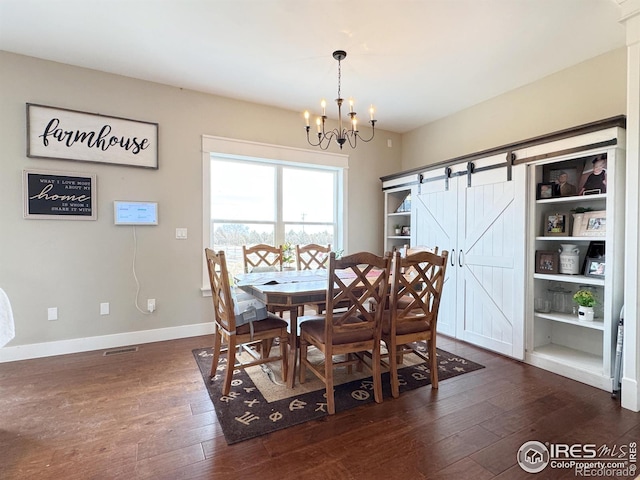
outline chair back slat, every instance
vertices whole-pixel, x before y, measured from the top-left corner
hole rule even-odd
[[[231,294],[231,289],[224,250],[216,254],[213,250],[206,248],[205,252],[213,301],[215,322],[228,334],[233,334],[236,329],[233,298]]]
[[[325,327],[327,342],[331,342],[332,337],[337,334],[358,331],[369,330],[379,338],[381,325],[382,313],[381,309],[371,309],[371,302],[380,303],[385,299],[388,289],[391,264],[391,253],[386,253],[383,257],[367,252],[363,252],[345,256],[339,259],[335,259],[335,252],[330,252],[328,279],[329,278],[326,300],[327,309]],[[348,307],[342,311],[334,311],[339,306],[343,306],[348,302]]]
[[[297,270],[307,270],[326,269],[328,265],[329,257],[331,250],[331,244],[329,244],[325,247],[317,244],[309,244],[305,245],[296,245],[296,254]]]
[[[441,254],[424,251],[413,253],[401,258],[398,251],[394,258],[394,265],[392,271],[390,309],[394,314],[394,321],[391,322],[392,334],[394,334],[400,322],[420,321],[429,320],[430,329],[435,332],[438,313],[447,265],[448,251],[444,250]]]
[[[267,271],[265,270],[282,271],[283,261],[283,255],[282,246],[277,247],[264,244],[260,244],[250,247],[243,245],[243,258],[244,272],[249,273],[260,270]]]

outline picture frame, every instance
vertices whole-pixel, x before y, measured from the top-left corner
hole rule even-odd
[[[578,187],[578,195],[583,195],[606,194],[607,154],[603,154],[591,156],[584,159],[584,165]]]
[[[553,198],[555,195],[556,191],[555,187],[557,186],[553,183],[537,183],[537,192],[536,199],[541,200],[539,199],[544,199]]]
[[[97,178],[95,174],[83,173],[24,169],[23,174],[23,215],[25,219],[83,220],[97,220]]]
[[[587,257],[585,264],[584,275],[587,276],[599,278],[604,278],[606,269],[606,257],[600,257],[596,258],[592,257]]]
[[[606,247],[606,242],[597,240],[589,242],[589,245],[586,252],[585,257],[583,261],[581,272],[585,273],[588,259],[596,259],[605,257]]]
[[[158,124],[154,123],[42,105],[27,103],[27,157],[34,158],[69,160],[158,169]]]
[[[543,182],[553,184],[555,189],[554,194],[555,197],[565,197],[578,195],[579,189],[579,183],[581,179],[582,173],[585,163],[586,158],[578,158],[560,162],[554,162],[543,166]]]
[[[559,253],[556,251],[536,251],[535,256],[535,273],[550,274],[559,274]]]
[[[402,226],[401,231],[401,235],[404,236],[410,236],[410,226]]]
[[[411,212],[411,195],[410,193],[405,196],[403,200],[395,211],[395,213],[406,213]]]
[[[557,212],[555,213],[549,213],[544,215],[543,222],[543,236],[569,236],[570,218],[569,214],[565,212]]]
[[[581,224],[575,229],[574,236],[589,237],[602,237],[606,236],[606,213],[605,209],[600,211],[592,211],[583,213]]]

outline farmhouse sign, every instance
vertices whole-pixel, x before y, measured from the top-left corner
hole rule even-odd
[[[96,175],[68,172],[23,170],[24,217],[35,219],[58,219],[97,220],[96,199]]]
[[[35,158],[48,158],[115,164],[150,168],[158,168],[158,124],[51,107],[27,103],[27,156]]]

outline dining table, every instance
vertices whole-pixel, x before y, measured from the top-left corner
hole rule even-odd
[[[290,270],[267,272],[260,272],[235,275],[235,285],[265,303],[268,309],[275,307],[284,308],[289,311],[290,348],[288,374],[286,381],[289,388],[293,388],[295,383],[295,374],[297,361],[298,341],[298,314],[300,307],[310,304],[322,303],[326,301],[328,271],[325,268],[316,270]]]

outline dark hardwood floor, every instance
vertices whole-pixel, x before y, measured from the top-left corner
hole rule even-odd
[[[351,410],[228,447],[190,350],[211,344],[210,336],[139,345],[138,352],[106,356],[100,351],[0,364],[0,479],[235,479],[398,479],[465,479],[574,478],[573,471],[548,469],[537,475],[525,473],[516,462],[517,451],[524,442],[532,440],[567,443],[623,444],[640,440],[640,415],[623,409],[609,393],[441,336],[437,346],[485,365],[485,369],[440,382],[439,390],[424,388],[405,393],[398,399]]]

